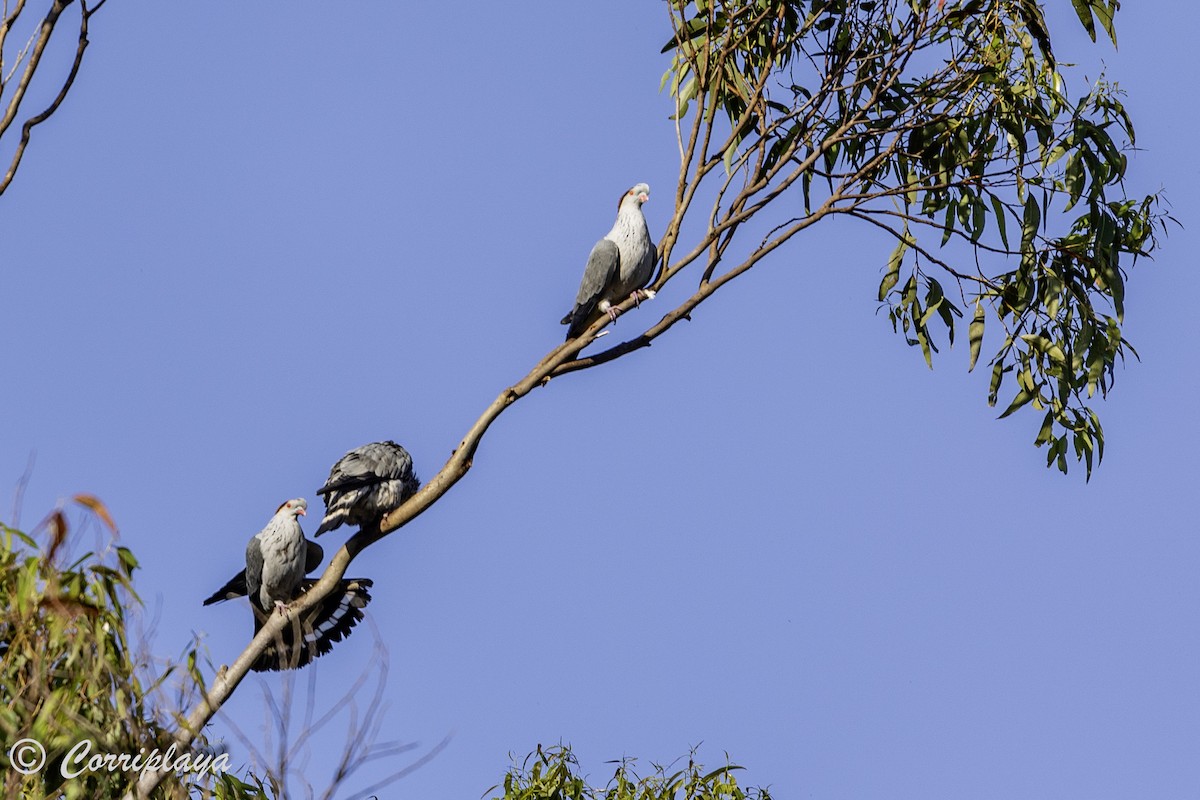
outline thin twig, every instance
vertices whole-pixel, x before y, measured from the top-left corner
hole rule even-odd
[[[30,139],[33,128],[49,119],[62,103],[77,77],[88,43],[88,26],[91,15],[107,1],[103,0],[90,12],[85,2],[81,1],[80,29],[75,54],[69,73],[53,101],[40,113],[26,120],[22,127],[21,136],[6,174],[0,182],[0,194],[4,193],[14,178]],[[15,117],[31,78],[39,63],[43,51],[62,11],[72,0],[57,0],[43,23],[40,37],[4,119],[0,123],[0,137],[5,132]]]

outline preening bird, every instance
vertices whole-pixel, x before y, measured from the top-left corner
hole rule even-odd
[[[324,500],[326,508],[325,515],[314,536],[319,536],[344,524],[356,525],[361,528],[376,525],[385,514],[398,507],[419,489],[420,483],[414,472],[412,458],[403,447],[391,441],[366,444],[348,452],[334,464],[326,482],[317,492]]]
[[[656,248],[650,237],[647,224],[641,208],[649,197],[649,184],[639,183],[625,193],[619,203],[616,221],[609,233],[594,246],[587,262],[573,309],[560,322],[569,326],[566,340],[576,338],[604,313],[615,323],[618,313],[613,306],[632,296],[639,303],[654,296],[654,292],[645,288],[650,283],[657,258]]]
[[[307,502],[301,497],[283,503],[263,529],[250,540],[246,550],[246,568],[202,603],[207,605],[242,596],[248,596],[254,611],[256,635],[274,610],[287,614],[287,604],[308,590],[317,580],[306,578],[308,573],[318,568],[323,558],[322,547],[304,537],[298,518],[306,514]],[[370,602],[370,579],[341,580],[340,589],[290,622],[250,669],[262,671],[298,668],[307,664],[311,659],[329,652],[335,642],[342,640],[363,617],[362,609]]]

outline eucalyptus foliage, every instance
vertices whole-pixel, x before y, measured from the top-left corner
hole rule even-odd
[[[605,787],[591,786],[580,773],[579,764],[570,748],[565,746],[539,748],[507,772],[502,784],[485,794],[497,800],[770,800],[769,791],[759,788],[742,788],[734,774],[743,768],[732,763],[708,771],[692,757],[688,757],[686,767],[654,766],[649,775],[640,776],[631,760],[621,760]],[[497,789],[502,789],[504,794],[492,794]]]
[[[1154,249],[1167,221],[1157,195],[1128,197],[1123,183],[1135,134],[1118,86],[1102,78],[1074,94],[1068,88],[1068,68],[1055,57],[1044,9],[1035,0],[730,0],[669,1],[675,33],[663,50],[674,54],[664,82],[676,99],[680,125],[691,125],[683,159],[694,183],[712,176],[721,186],[711,215],[707,282],[739,227],[753,215],[775,226],[753,255],[768,252],[824,216],[843,215],[889,233],[896,241],[877,293],[893,325],[932,367],[940,331],[952,345],[966,318],[970,370],[976,366],[988,330],[989,404],[1003,403],[1002,418],[1028,406],[1040,412],[1036,444],[1047,448],[1048,462],[1067,472],[1069,448],[1090,472],[1103,455],[1104,434],[1091,402],[1111,389],[1115,364],[1135,352],[1122,331],[1128,268]],[[1072,0],[1079,19],[1094,41],[1099,30],[1116,44],[1113,20],[1118,0]],[[778,212],[769,206],[784,193],[801,199]]]
[[[130,550],[113,543],[75,558],[68,557],[68,515],[60,508],[39,527],[46,535],[45,547],[28,534],[0,523],[0,683],[0,761],[6,797],[116,798],[124,795],[138,775],[136,771],[85,769],[71,763],[65,776],[62,767],[70,752],[86,740],[93,744],[89,752],[148,756],[155,751],[166,752],[172,743],[171,720],[161,716],[152,698],[173,669],[154,677],[145,656],[131,647],[128,631],[130,610],[141,606],[131,579],[138,562]],[[268,798],[258,781],[254,787],[228,773],[213,779],[211,772],[198,776],[192,773],[172,774],[158,789],[158,797]],[[18,765],[11,763],[14,744],[33,739],[45,754],[41,768],[25,776],[16,766],[35,766],[37,750],[26,750]],[[113,523],[102,503],[83,494],[74,500],[87,511],[86,521],[99,520],[111,527]],[[187,659],[196,679],[194,650]],[[201,741],[195,751],[202,754],[206,747]]]

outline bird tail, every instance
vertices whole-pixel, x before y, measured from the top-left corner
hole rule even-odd
[[[329,653],[334,644],[345,638],[363,617],[363,609],[371,600],[369,590],[373,583],[370,579],[348,579],[340,582],[340,591],[333,593],[322,602],[291,620],[250,669],[259,672],[301,668],[317,657]],[[301,587],[305,592],[316,583],[316,579],[307,579]],[[262,627],[262,621],[256,613],[255,633]]]
[[[583,307],[577,306],[560,321],[561,324],[570,326],[565,337],[565,341],[569,341],[579,336],[590,325],[591,320]]]
[[[314,538],[318,537],[342,525],[346,517],[345,511],[340,509],[330,509],[325,516],[317,530],[313,534]]]

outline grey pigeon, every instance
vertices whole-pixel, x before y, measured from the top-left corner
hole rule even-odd
[[[613,307],[632,295],[637,302],[654,297],[654,292],[645,288],[650,283],[657,258],[656,247],[650,238],[647,223],[640,207],[649,199],[649,184],[639,183],[625,193],[619,203],[616,221],[609,233],[594,246],[587,262],[573,309],[560,322],[568,326],[567,341],[577,337],[605,313],[614,323],[618,313]]]
[[[418,490],[420,483],[413,470],[412,457],[403,447],[391,441],[367,444],[350,451],[335,463],[326,482],[316,493],[324,498],[326,513],[314,536],[319,536],[344,524],[356,525],[362,528],[376,525],[385,514],[398,507]]]
[[[286,605],[309,589],[317,580],[304,577],[319,567],[323,556],[322,547],[305,538],[297,517],[306,514],[307,502],[301,497],[282,504],[264,529],[251,538],[246,550],[246,568],[202,603],[207,605],[247,595],[255,612],[255,634],[259,631],[273,609],[286,614]],[[303,667],[313,658],[329,652],[334,643],[344,638],[363,617],[361,609],[370,602],[370,579],[341,580],[340,589],[290,623],[251,667],[255,672]]]

